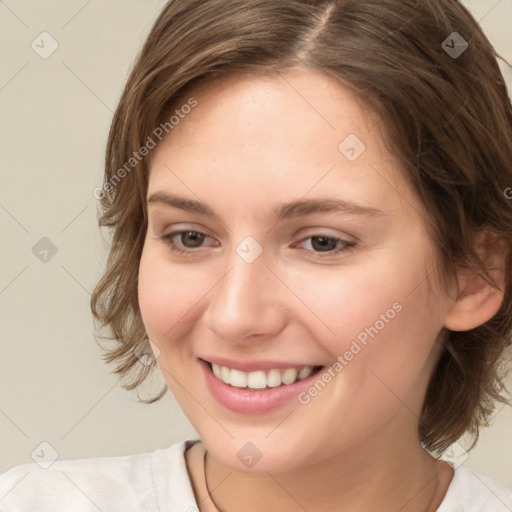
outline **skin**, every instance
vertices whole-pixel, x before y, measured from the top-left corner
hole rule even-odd
[[[347,89],[319,71],[299,67],[273,77],[231,76],[218,83],[190,91],[199,103],[153,151],[147,196],[161,190],[207,203],[220,220],[158,204],[148,206],[148,227],[139,272],[139,304],[148,336],[160,351],[157,361],[166,382],[202,440],[186,453],[187,465],[201,511],[215,510],[204,485],[203,450],[208,449],[206,474],[215,504],[224,511],[281,510],[416,512],[437,509],[454,475],[451,466],[428,455],[419,444],[418,423],[428,380],[441,353],[446,328],[464,330],[483,323],[498,311],[502,297],[473,276],[461,274],[459,282],[464,300],[456,299],[455,289],[443,290],[437,283],[436,254],[425,229],[426,212],[402,175],[404,171],[383,143],[379,119]],[[196,360],[209,354],[243,361],[269,359],[329,366],[349,348],[352,341],[398,301],[402,309],[307,406],[294,399],[272,412],[249,416],[224,409],[208,392]],[[329,212],[276,221],[270,213],[277,204],[303,198],[341,198],[382,211],[380,216]],[[202,246],[193,248],[189,239],[177,236],[172,240],[188,255],[175,253],[161,236],[179,230],[206,233]],[[367,148],[355,161],[349,161],[337,147],[350,134],[356,134]],[[352,250],[333,254],[343,243],[339,242],[328,258],[311,237],[323,236],[356,243]],[[254,262],[248,263],[235,252],[238,244],[251,235],[264,250]],[[263,454],[252,468],[245,467],[236,454],[249,440]]]

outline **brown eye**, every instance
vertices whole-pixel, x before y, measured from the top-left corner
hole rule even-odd
[[[311,246],[316,250],[323,252],[327,251],[331,251],[335,249],[337,245],[338,239],[332,237],[322,236],[312,236],[311,239]]]
[[[160,237],[173,252],[185,255],[186,254],[192,254],[196,253],[195,249],[201,248],[205,238],[211,238],[207,235],[198,231],[186,230],[176,231],[166,234],[165,234]]]
[[[206,235],[202,233],[195,231],[185,231],[180,233],[179,234],[181,243],[186,247],[199,247],[202,243]]]
[[[320,235],[312,235],[302,240],[298,245],[308,252],[318,255],[321,257],[337,256],[354,249],[355,247],[355,242],[351,242],[338,238],[322,234]]]

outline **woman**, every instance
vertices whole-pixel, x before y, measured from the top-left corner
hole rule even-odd
[[[91,299],[92,313],[119,343],[107,356],[133,390],[156,365],[200,437],[149,454],[58,462],[45,471],[21,465],[2,475],[3,510],[329,511],[512,511],[512,492],[491,479],[438,457],[466,432],[477,436],[503,392],[504,363],[509,361],[512,326],[512,203],[507,193],[512,182],[512,109],[493,48],[466,9],[455,0],[169,1],[155,23],[128,80],[113,121],[108,143],[100,225],[112,227],[113,238],[107,268]],[[150,347],[154,355],[152,364],[140,365],[140,357]]]

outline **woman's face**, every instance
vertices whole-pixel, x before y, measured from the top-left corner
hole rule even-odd
[[[166,382],[209,451],[224,464],[241,471],[286,471],[341,455],[349,457],[351,449],[375,451],[389,442],[418,443],[417,425],[428,380],[440,353],[437,341],[449,300],[435,287],[436,266],[432,245],[426,233],[422,207],[402,176],[398,163],[381,142],[379,118],[364,108],[351,92],[330,77],[306,68],[297,68],[272,78],[236,76],[190,93],[198,103],[153,151],[148,191],[148,230],[140,263],[139,302],[148,336],[160,351],[157,361]],[[215,370],[232,384],[223,383],[212,371],[212,361],[226,369]],[[295,379],[306,376],[312,367],[323,369],[291,385]],[[162,236],[183,230],[165,240]]]

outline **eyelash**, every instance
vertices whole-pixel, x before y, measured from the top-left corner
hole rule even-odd
[[[348,242],[339,238],[320,234],[318,235],[312,235],[301,240],[301,243],[311,238],[325,238],[346,244],[345,246],[333,251],[325,252],[311,251],[307,249],[303,249],[309,252],[312,252],[318,255],[322,258],[326,258],[349,252],[355,249],[355,242]],[[196,252],[194,249],[190,248],[188,250],[178,247],[173,240],[176,236],[186,233],[193,233],[209,237],[204,233],[193,230],[180,230],[159,236],[168,246],[172,252],[182,255],[191,255],[191,253]],[[198,247],[197,249],[202,247]]]

